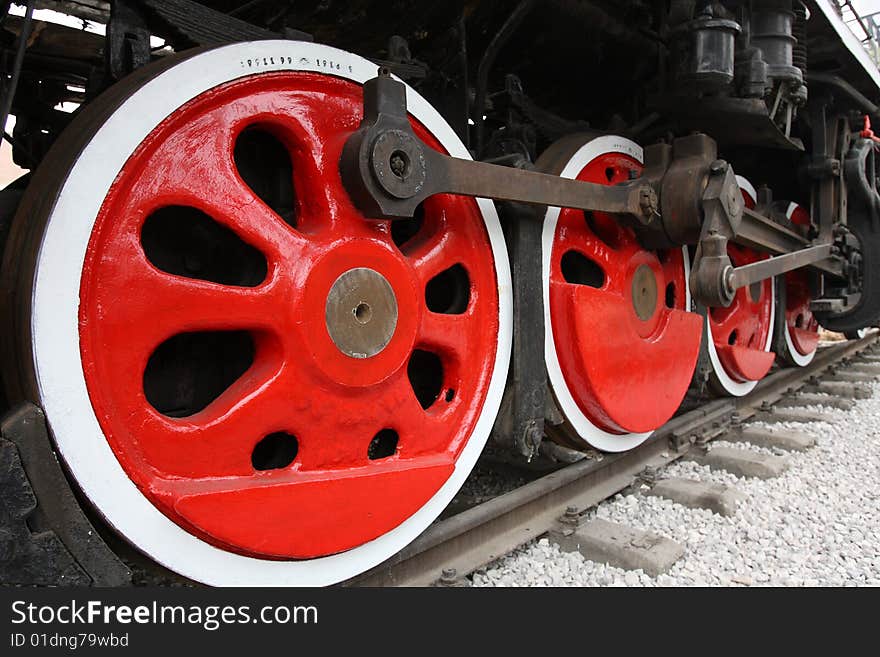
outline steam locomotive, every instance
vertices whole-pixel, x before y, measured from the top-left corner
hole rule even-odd
[[[138,0],[54,2],[2,5],[3,118],[16,117],[6,139],[25,174],[0,192],[2,375],[3,582],[126,585],[136,563],[211,585],[320,585],[340,582],[377,565],[415,539],[446,507],[485,451],[522,464],[558,467],[593,451],[619,452],[639,446],[680,409],[719,395],[746,396],[773,367],[807,365],[816,353],[820,327],[854,336],[880,319],[880,203],[873,122],[880,120],[880,71],[831,0],[573,0],[449,1]]]

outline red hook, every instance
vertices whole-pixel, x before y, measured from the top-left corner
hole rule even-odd
[[[863,128],[859,135],[863,138],[870,139],[876,143],[880,143],[880,139],[874,133],[871,127],[870,117],[867,115],[864,116]]]

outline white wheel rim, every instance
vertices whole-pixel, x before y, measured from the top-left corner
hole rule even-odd
[[[616,434],[608,432],[595,425],[581,410],[568,387],[559,362],[550,311],[550,275],[552,252],[561,207],[549,207],[545,215],[542,236],[542,278],[545,337],[544,345],[545,361],[550,387],[563,415],[580,437],[596,449],[608,452],[621,452],[634,448],[651,436],[653,432]],[[622,153],[643,164],[643,149],[631,140],[617,136],[606,135],[595,138],[580,147],[567,163],[559,176],[574,179],[586,165],[600,155],[607,153]],[[686,247],[683,247],[685,278],[686,309],[692,307],[688,283],[689,273],[689,259]]]
[[[257,73],[286,70],[319,72],[362,83],[376,75],[377,65],[355,55],[326,46],[281,40],[232,44],[194,56],[156,76],[126,99],[95,135],[74,164],[57,199],[39,248],[33,292],[31,324],[35,373],[41,401],[58,449],[79,487],[111,526],[154,560],[186,577],[211,585],[298,586],[327,585],[347,579],[377,565],[411,542],[442,512],[471,471],[491,431],[505,385],[511,347],[512,289],[506,246],[493,202],[477,198],[493,252],[498,289],[499,327],[494,365],[488,392],[471,437],[458,458],[453,474],[425,505],[395,529],[363,545],[335,555],[302,561],[277,561],[257,559],[221,550],[186,532],[156,509],[127,477],[104,436],[90,403],[80,359],[78,319],[79,285],[86,249],[98,211],[113,181],[133,151],[159,123],[192,98],[222,83]],[[454,157],[470,158],[468,151],[442,117],[417,92],[407,87],[408,111],[422,123]]]
[[[816,353],[816,349],[805,355],[800,353],[794,344],[791,334],[791,328],[786,321],[785,326],[784,337],[789,357],[797,366],[802,367],[808,365],[813,359]]]
[[[748,195],[754,204],[757,204],[757,191],[751,182],[745,177],[737,174],[735,177],[739,188]]]

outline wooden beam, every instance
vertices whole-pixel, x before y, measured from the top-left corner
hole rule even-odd
[[[82,19],[101,23],[105,24],[109,22],[110,8],[110,3],[105,1],[97,0],[37,0],[36,5],[36,9],[48,9],[73,16]]]

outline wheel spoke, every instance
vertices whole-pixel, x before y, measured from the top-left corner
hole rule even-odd
[[[388,423],[400,434],[400,446],[401,456],[407,458],[424,457],[446,451],[455,452],[458,448],[457,444],[450,445],[445,435],[445,426],[458,421],[457,407],[444,399],[442,389],[439,398],[427,409],[422,408],[416,397],[410,382],[405,374],[396,378],[391,385],[394,398],[402,400]],[[460,396],[466,392],[456,391]]]
[[[374,390],[366,390],[342,396],[333,391],[321,391],[313,387],[309,399],[297,405],[291,421],[296,423],[291,428],[301,440],[297,461],[305,471],[358,467],[368,465],[368,450],[371,439],[382,429],[393,429],[401,432],[400,427],[414,418],[425,418],[425,412],[419,405],[407,379],[405,367]],[[412,435],[419,435],[422,431],[414,431]]]
[[[236,170],[232,155],[233,118],[227,113],[217,111],[188,124],[153,152],[144,172],[131,191],[129,212],[140,210],[148,212],[155,208],[173,205],[187,205],[195,207],[235,232],[245,241],[255,246],[272,258],[279,259],[285,254],[296,257],[292,252],[306,248],[307,243],[304,237],[289,226],[250,189]]]
[[[433,348],[453,354],[465,360],[471,343],[470,332],[476,324],[472,313],[467,313],[456,315],[443,314],[427,311],[423,314],[417,339],[419,345],[429,348]]]
[[[726,307],[714,307],[710,309],[710,315],[713,331],[717,330],[719,338],[723,340],[727,340],[727,335],[738,326],[741,321],[744,314],[748,314],[748,307],[744,302],[742,296],[742,292],[737,292],[734,297],[730,305]]]
[[[413,267],[421,284],[425,285],[435,276],[447,269],[462,262],[471,260],[473,256],[471,247],[461,236],[451,233],[441,233],[430,238],[417,241],[405,254]]]
[[[631,229],[623,226],[615,215],[599,212],[593,212],[593,228],[589,229],[591,234],[595,235],[595,239],[599,240],[617,253],[616,257],[620,259],[628,259],[643,250],[634,233]]]
[[[179,333],[199,331],[256,330],[279,331],[284,318],[278,316],[277,308],[282,296],[280,281],[269,281],[255,288],[229,286],[171,275],[154,269],[141,255],[128,260],[117,260],[113,272],[104,279],[100,297],[95,303],[97,313],[104,307],[112,307],[112,312],[102,313],[105,348],[118,349],[117,357],[135,363],[145,358],[162,341]]]
[[[204,410],[189,417],[178,419],[162,417],[154,413],[144,413],[141,446],[146,460],[165,477],[195,479],[253,475],[251,456],[255,444],[267,434],[284,428],[289,414],[289,389],[282,374],[278,374],[277,364],[270,361],[254,366]]]
[[[671,249],[668,253],[666,258],[661,261],[661,266],[665,280],[667,284],[671,282],[676,285],[676,294],[681,295],[682,305],[683,308],[684,293],[685,291],[682,286],[685,282],[685,278],[683,270],[683,257],[681,253],[678,249]]]
[[[246,242],[253,245],[273,260],[302,257],[302,252],[308,248],[308,241],[304,236],[289,226],[242,182],[231,166],[218,163],[217,167],[193,171],[192,177],[182,176],[180,171],[165,172],[166,179],[159,181],[165,194],[173,194],[178,204],[192,205],[237,234]]]
[[[267,255],[274,259],[294,261],[304,258],[310,246],[309,239],[290,227],[243,183],[226,186],[221,196],[204,198],[199,199],[201,208],[218,221],[224,224],[237,233],[246,241],[256,246]]]
[[[617,257],[614,250],[593,233],[584,223],[567,222],[557,228],[555,247],[563,253],[569,250],[578,251],[589,257],[598,263],[610,263]]]
[[[298,200],[296,222],[297,228],[310,235],[326,231],[339,235],[368,234],[376,224],[367,220],[354,206],[342,182],[338,165],[346,137],[358,127],[361,117],[361,95],[350,89],[348,95],[328,95],[321,85],[307,81],[298,89],[286,89],[261,96],[257,102],[261,116],[260,126],[275,135],[286,145],[291,157],[295,191]],[[257,113],[253,108],[246,107],[246,112]]]

